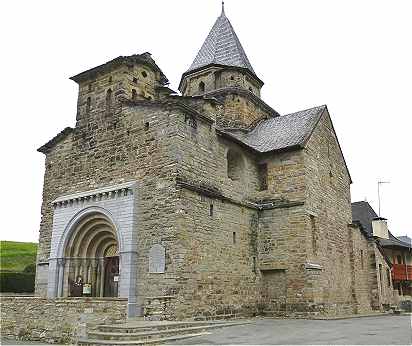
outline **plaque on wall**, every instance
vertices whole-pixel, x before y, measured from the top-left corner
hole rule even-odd
[[[91,284],[87,284],[87,283],[83,285],[83,289],[82,291],[83,295],[91,295]]]
[[[150,249],[149,254],[149,273],[164,273],[165,271],[165,249],[162,245],[158,244],[154,244]]]

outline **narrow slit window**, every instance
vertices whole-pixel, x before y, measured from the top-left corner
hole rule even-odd
[[[202,80],[199,84],[198,88],[199,92],[199,93],[203,93],[205,90],[205,84]]]
[[[266,163],[258,165],[259,191],[263,191],[268,190],[268,168]]]
[[[233,244],[236,244],[236,232],[233,232],[232,236],[232,240]]]
[[[317,235],[316,220],[314,215],[310,215],[311,228],[312,232],[312,246],[313,254],[316,255],[318,250],[317,243]]]
[[[86,113],[89,114],[91,107],[91,99],[92,98],[88,97],[86,103]]]
[[[364,269],[364,259],[363,250],[361,250],[360,253],[361,267],[361,269]]]
[[[214,206],[215,205],[211,204],[209,206],[209,216],[213,217],[214,213]]]
[[[108,89],[106,93],[106,111],[109,112],[111,111],[112,103],[112,90],[110,89]]]
[[[383,288],[382,271],[382,264],[379,264],[379,275],[380,289],[382,295]]]

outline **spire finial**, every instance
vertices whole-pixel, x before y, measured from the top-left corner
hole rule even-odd
[[[226,14],[225,13],[224,8],[224,1],[222,1],[222,15]]]

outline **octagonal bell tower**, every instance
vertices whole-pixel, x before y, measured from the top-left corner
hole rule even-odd
[[[249,128],[261,120],[279,114],[261,100],[261,89],[264,83],[256,74],[224,10],[224,6],[222,2],[222,12],[216,21],[189,69],[183,73],[179,86],[182,96],[213,98],[219,100],[224,107],[224,112],[216,119],[219,127]]]
[[[229,88],[237,88],[245,90],[259,97],[261,88],[264,84],[257,76],[231,24],[224,11],[224,5],[222,2],[222,10],[221,14],[216,21],[193,62],[190,67],[182,76],[179,89],[184,96],[203,95],[218,90]]]

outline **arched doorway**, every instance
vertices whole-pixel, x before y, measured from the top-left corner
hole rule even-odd
[[[115,227],[106,215],[97,212],[89,214],[79,221],[72,232],[66,244],[64,252],[64,278],[63,296],[118,297],[119,269],[119,261],[118,242]]]

